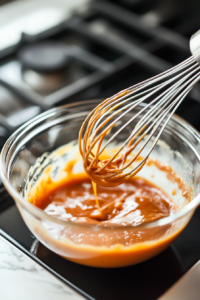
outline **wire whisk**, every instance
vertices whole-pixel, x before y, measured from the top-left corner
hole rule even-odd
[[[105,100],[100,104],[91,112],[83,123],[79,135],[79,149],[83,159],[84,169],[95,183],[105,186],[113,186],[118,185],[130,178],[140,171],[146,162],[171,117],[175,111],[200,78],[200,46],[200,30],[190,38],[190,48],[193,55],[178,65],[160,74],[128,88]],[[101,156],[104,151],[125,128],[136,122],[131,133],[119,147],[114,154],[107,158],[101,159]],[[113,133],[112,131],[121,120],[126,117],[126,121]],[[139,160],[142,152],[149,143],[150,146],[146,155]],[[137,151],[134,155],[129,156],[136,147]],[[138,106],[140,111],[133,113]],[[140,106],[145,101],[146,105]]]

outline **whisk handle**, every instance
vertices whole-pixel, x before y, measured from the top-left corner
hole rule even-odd
[[[200,64],[200,30],[199,30],[191,36],[190,41],[190,50],[196,61]]]

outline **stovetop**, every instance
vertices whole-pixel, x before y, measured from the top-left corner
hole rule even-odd
[[[43,111],[55,106],[81,100],[107,97],[124,88],[163,71],[187,58],[190,54],[188,45],[190,35],[200,28],[199,12],[200,6],[199,1],[163,0],[159,1],[135,0],[119,0],[117,1],[85,1],[85,5],[80,5],[75,12],[55,27],[50,28],[45,31],[32,35],[23,32],[22,37],[18,43],[0,51],[0,149],[9,135],[23,123]],[[198,208],[186,229],[170,247],[160,254],[144,263],[124,268],[114,269],[100,269],[82,266],[63,259],[49,250],[35,239],[24,223],[13,201],[0,182],[0,233],[27,254],[57,276],[89,299],[149,299],[156,299],[163,293],[200,259],[200,208]],[[177,113],[188,121],[200,131],[200,85],[197,85],[180,106]]]

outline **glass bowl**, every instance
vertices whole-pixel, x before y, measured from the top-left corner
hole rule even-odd
[[[200,150],[199,146],[200,136],[187,122],[176,116],[171,119],[161,137],[160,141],[151,154],[152,159],[156,158],[163,163],[170,165],[177,175],[181,176],[188,187],[193,189],[192,200],[185,203],[179,192],[174,196],[174,200],[180,209],[177,213],[156,221],[136,226],[120,226],[104,227],[77,223],[56,218],[46,213],[26,200],[26,194],[27,180],[35,184],[39,179],[41,174],[49,164],[58,163],[60,158],[49,160],[49,153],[56,153],[56,149],[66,144],[77,140],[80,127],[83,121],[90,111],[98,104],[101,100],[91,100],[72,104],[52,109],[35,117],[14,132],[4,145],[1,154],[1,178],[6,188],[14,200],[25,222],[34,235],[47,247],[59,255],[72,261],[89,266],[102,267],[120,267],[135,264],[151,258],[169,246],[185,227],[191,218],[200,200],[199,194],[200,190]],[[175,183],[168,184],[166,173],[161,170],[159,176],[152,177],[151,181],[157,185],[161,184],[166,193],[173,198],[172,191]],[[130,125],[118,138],[120,143],[129,135],[134,124]],[[87,238],[87,242],[82,241],[83,234]],[[165,179],[158,184],[158,177]],[[37,172],[39,165],[41,172]]]

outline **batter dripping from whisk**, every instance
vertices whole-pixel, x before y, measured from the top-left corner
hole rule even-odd
[[[107,99],[97,106],[88,116],[80,129],[79,138],[79,151],[82,156],[84,168],[87,173],[94,182],[100,185],[107,186],[116,186],[129,179],[140,171],[146,162],[162,133],[165,127],[176,109],[200,78],[200,68],[197,62],[199,58],[192,51],[193,55],[185,61],[165,72],[120,92],[112,97]],[[122,134],[127,127],[132,125],[131,131],[128,135],[124,134],[125,138],[122,144],[117,151],[106,160],[102,159],[101,155],[110,143],[116,141],[119,134]],[[132,165],[140,155],[144,157],[140,162],[133,166]],[[151,100],[147,105],[140,106],[146,100]],[[140,110],[134,114],[134,110],[139,104]],[[129,154],[135,151],[135,155],[128,159]],[[132,115],[128,116],[131,111]]]

